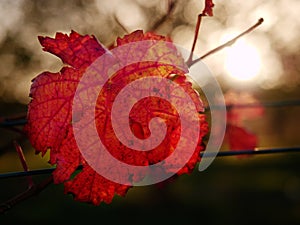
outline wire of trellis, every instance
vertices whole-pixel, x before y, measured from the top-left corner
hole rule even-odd
[[[218,152],[216,156],[219,157],[237,156],[244,155],[257,155],[268,154],[289,153],[296,152],[300,153],[300,146],[296,146],[298,147],[292,147],[272,148],[261,148],[244,150],[240,150],[222,151]],[[56,168],[46,168],[44,169],[40,169],[28,171],[21,171],[5,173],[0,174],[0,179],[9,178],[23,177],[27,176],[38,175],[48,174],[52,173],[55,169]],[[202,155],[205,153],[201,153],[201,156],[205,157],[211,157],[215,155],[217,153],[211,152],[210,153],[206,153],[206,156]],[[79,167],[78,170],[83,168]]]
[[[259,107],[272,108],[285,107],[289,107],[296,106],[294,107],[300,106],[300,100],[285,100],[285,101],[267,102],[250,103],[244,104],[239,104],[227,105],[226,107],[227,109],[236,108],[234,109],[243,108],[255,108]],[[206,108],[207,110],[214,109],[214,110],[222,107],[220,106],[214,105],[216,106],[211,106]]]

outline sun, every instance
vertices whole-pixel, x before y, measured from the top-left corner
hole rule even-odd
[[[247,81],[252,80],[256,77],[257,77],[260,71],[261,65],[261,60],[260,55],[257,49],[253,46],[248,43],[244,40],[238,40],[234,45],[226,50],[225,55],[225,69],[231,77],[232,77],[237,80],[242,81]]]

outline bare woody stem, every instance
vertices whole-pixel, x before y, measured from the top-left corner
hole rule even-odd
[[[157,21],[151,26],[150,31],[154,31],[158,30],[158,28],[162,26],[165,22],[170,20],[172,15],[173,15],[174,12],[178,1],[171,0],[167,0],[167,10],[166,14]]]
[[[33,176],[27,176],[28,186],[27,190],[19,194],[0,205],[0,214],[4,213],[10,209],[15,205],[37,194],[46,188],[49,184],[53,183],[53,179],[52,175],[46,179],[42,182],[38,184],[34,184],[32,177]],[[22,148],[21,147],[16,141],[14,141],[14,145],[17,152],[19,156],[23,169],[25,173],[28,173],[29,171]]]
[[[197,59],[189,61],[188,59],[187,64],[187,66],[190,67],[196,63],[200,61],[208,56],[213,54],[221,50],[226,47],[228,47],[234,44],[238,39],[254,30],[255,29],[264,22],[263,18],[260,18],[257,23],[252,26],[234,38],[223,44],[204,54],[204,55]]]
[[[22,113],[24,114],[18,114],[13,116],[5,117],[0,117],[0,128],[2,128],[13,131],[22,135],[22,136],[24,135],[24,131],[16,126],[24,125],[26,122],[26,113]]]
[[[167,14],[170,14],[173,9],[174,4],[174,0],[166,0],[166,4]]]
[[[29,171],[26,161],[23,151],[20,145],[15,141],[14,140],[14,145],[17,152],[19,156],[19,158],[20,160],[24,171],[27,172]],[[28,184],[28,188],[30,188],[34,186],[34,184],[33,180],[31,176],[28,176],[27,178]]]
[[[166,14],[153,24],[151,28],[150,27],[150,31],[155,31],[167,21],[170,20],[173,13],[175,9],[177,2],[178,1],[170,0],[166,0],[167,9],[166,10]],[[118,16],[114,15],[114,19],[123,31],[127,34],[129,34],[130,33],[127,28],[123,25],[117,17]]]
[[[34,185],[30,187],[25,191],[21,193],[9,200],[0,205],[0,214],[3,214],[17,204],[25,200],[38,194],[43,190],[49,185],[53,183],[53,179],[52,175],[42,182],[36,185]]]
[[[127,29],[119,20],[116,15],[114,15],[114,19],[117,23],[127,35],[128,34],[130,33]]]
[[[193,54],[194,52],[198,37],[199,32],[202,19],[202,16],[204,15],[200,14],[199,13],[196,25],[194,34],[194,38],[192,47],[191,52],[188,59],[186,63],[187,63],[188,66],[192,61]]]

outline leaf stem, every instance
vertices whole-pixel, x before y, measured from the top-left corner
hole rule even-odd
[[[15,148],[17,152],[23,168],[25,172],[28,172],[29,171],[26,161],[23,151],[20,145],[15,141],[13,142],[15,147]],[[33,180],[31,176],[27,176],[28,186],[28,188],[30,188],[34,186],[34,184]]]
[[[114,18],[117,23],[123,30],[126,34],[129,34],[130,33],[127,29],[119,20],[115,14],[114,17]]]
[[[24,135],[24,134],[23,130],[16,127],[13,126],[15,126],[24,125],[26,122],[26,113],[22,114],[18,114],[13,116],[5,117],[0,117],[0,128],[5,128],[5,129],[13,131],[22,135]]]
[[[198,36],[199,32],[202,19],[203,14],[202,13],[198,15],[198,17],[195,29],[194,36],[193,44],[191,50],[189,57],[186,63],[189,67],[189,63],[190,64],[192,63],[192,59],[195,48],[198,38]]]
[[[12,120],[14,121],[6,120],[0,121],[0,127],[7,128],[5,127],[17,126],[24,125],[28,122],[27,121],[26,119],[20,119],[18,120]]]
[[[260,18],[257,22],[257,23],[252,26],[237,36],[225,43],[204,54],[204,55],[199,58],[189,62],[188,60],[187,65],[189,67],[190,67],[196,63],[200,61],[208,56],[213,54],[221,50],[226,47],[228,47],[234,44],[238,39],[254,30],[255,29],[264,22],[263,18]]]
[[[178,1],[171,0],[167,0],[167,7],[166,14],[163,16],[151,26],[150,31],[154,31],[158,30],[159,27],[167,21],[171,19],[171,17],[174,12]]]

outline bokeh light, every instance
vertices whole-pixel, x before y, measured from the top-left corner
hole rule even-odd
[[[225,50],[225,68],[229,75],[235,79],[243,81],[247,81],[255,79],[258,75],[260,71],[261,65],[261,58],[256,48],[245,42],[247,41],[243,40],[240,40],[232,46],[232,47]]]

